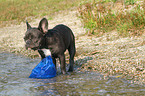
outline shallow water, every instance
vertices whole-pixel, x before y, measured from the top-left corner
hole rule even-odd
[[[132,84],[125,80],[119,78],[107,77],[104,78],[104,76],[93,72],[78,72],[70,73],[67,75],[62,75],[60,74],[53,78],[49,79],[31,79],[27,77],[30,75],[32,69],[39,63],[40,59],[32,59],[21,56],[17,56],[13,54],[4,53],[0,53],[0,96],[52,96],[50,95],[64,96],[68,95],[69,96],[96,96],[96,95],[111,96],[121,95],[128,96],[144,96],[145,92],[145,85]]]

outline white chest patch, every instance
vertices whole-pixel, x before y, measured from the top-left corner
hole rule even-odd
[[[40,49],[44,52],[45,56],[47,56],[51,55],[51,53],[49,49]]]

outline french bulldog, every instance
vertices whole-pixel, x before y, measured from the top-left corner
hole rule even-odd
[[[47,55],[51,54],[51,56],[56,67],[56,58],[59,58],[61,70],[61,73],[66,74],[66,64],[64,51],[68,50],[70,56],[69,63],[70,63],[69,70],[67,71],[71,72],[73,71],[74,59],[75,54],[76,50],[75,45],[75,38],[73,33],[71,29],[65,25],[61,24],[58,25],[53,28],[48,30],[48,22],[46,18],[44,18],[39,22],[39,26],[37,28],[35,27],[31,27],[29,23],[26,20],[27,30],[25,34],[24,39],[24,40],[26,44],[25,45],[26,49],[38,50],[39,53],[41,57],[41,59],[45,58]]]

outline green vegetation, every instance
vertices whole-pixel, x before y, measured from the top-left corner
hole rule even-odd
[[[68,10],[69,8],[78,7],[80,7],[78,9],[80,14],[80,18],[81,18],[84,24],[85,28],[89,29],[88,30],[88,34],[92,34],[100,36],[104,33],[109,32],[115,30],[122,36],[137,36],[142,34],[144,30],[143,31],[145,24],[145,9],[144,4],[145,6],[145,0],[0,0],[0,7],[1,5],[0,11],[1,15],[0,16],[0,27],[6,26],[8,22],[9,23],[13,23],[16,24],[26,20],[27,19],[30,21],[32,18],[45,16],[49,15],[48,19],[52,19],[52,15],[56,12],[64,10]],[[8,21],[13,21],[11,22]]]
[[[101,35],[106,32],[109,32],[115,30],[122,36],[137,36],[142,34],[144,30],[145,22],[145,0],[144,1],[140,0],[99,0],[95,1],[95,0],[91,3],[87,3],[79,7],[80,18],[81,18],[84,24],[85,28],[89,29],[88,32],[88,34]]]
[[[21,21],[25,21],[26,18],[29,19],[31,19],[26,17],[30,17],[36,17],[48,15],[52,15],[54,13],[62,10],[66,10],[75,6],[78,6],[81,1],[85,1],[83,0],[0,0],[0,27],[4,26],[4,24],[8,21],[16,20],[15,21],[15,22],[20,23]]]

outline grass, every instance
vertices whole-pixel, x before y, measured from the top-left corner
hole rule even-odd
[[[138,36],[142,34],[144,30],[145,22],[145,9],[144,4],[145,6],[145,0],[144,1],[140,0],[102,0],[98,0],[96,1],[94,0],[94,2],[84,4],[79,7],[80,18],[81,18],[84,24],[85,28],[89,29],[88,34],[101,35],[104,33],[109,32],[115,30],[122,36]]]
[[[68,10],[70,8],[78,6],[80,2],[86,1],[84,0],[0,0],[0,7],[1,5],[0,11],[1,15],[0,13],[0,27],[2,27],[6,25],[9,21],[15,21],[10,23],[12,23],[16,22],[19,23],[26,20],[26,19],[30,19],[31,18],[27,18],[31,16],[32,17],[40,17],[48,15],[51,15],[55,13],[56,12],[63,10]]]

